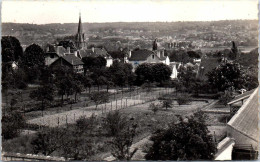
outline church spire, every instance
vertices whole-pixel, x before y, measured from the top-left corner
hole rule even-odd
[[[79,17],[78,30],[78,34],[81,35],[82,35],[82,28],[81,17],[81,13],[79,13]]]
[[[84,39],[86,39],[84,37],[82,24],[81,19],[81,13],[79,13],[79,20],[78,27],[78,31],[76,35],[76,41],[75,41],[77,49],[81,49],[81,48],[85,47],[85,43]]]

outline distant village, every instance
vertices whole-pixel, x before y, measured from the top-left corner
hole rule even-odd
[[[25,48],[15,36],[3,36],[1,41],[2,49],[2,117],[3,160],[49,160],[57,161],[80,160],[120,161],[139,160],[255,160],[258,156],[259,131],[258,124],[258,51],[253,42],[248,51],[244,49],[250,41],[255,42],[252,33],[231,33],[228,38],[195,30],[181,34],[182,40],[173,36],[161,37],[151,37],[144,43],[134,36],[126,38],[136,41],[129,46],[129,41],[119,41],[117,36],[104,36],[102,40],[108,39],[105,43],[99,44],[100,40],[97,35],[87,35],[84,31],[80,14],[78,26],[75,30],[76,35],[59,38],[53,42],[39,45],[35,42]],[[240,34],[249,39],[247,43],[236,40]],[[108,50],[109,43],[116,44],[116,49]],[[117,33],[124,35],[127,31],[118,30]],[[144,30],[128,30],[138,33]],[[220,30],[217,25],[211,27]],[[250,25],[247,30],[254,28]],[[116,41],[111,43],[114,37]]]

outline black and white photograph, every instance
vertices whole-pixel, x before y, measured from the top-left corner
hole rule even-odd
[[[1,0],[1,7],[1,91],[1,161],[192,161],[257,160],[259,156],[259,136],[258,47],[258,0],[60,0]]]

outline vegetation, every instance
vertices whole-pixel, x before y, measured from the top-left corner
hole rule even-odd
[[[25,124],[25,120],[23,116],[19,112],[15,111],[14,112],[10,112],[8,115],[4,115],[2,118],[2,137],[5,139],[11,139],[18,136],[20,133]]]
[[[162,130],[158,130],[152,135],[151,140],[153,143],[149,148],[147,153],[145,156],[146,160],[214,160],[214,155],[217,151],[216,146],[213,140],[213,138],[209,133],[208,129],[205,123],[205,118],[203,112],[198,112],[193,115],[184,120],[184,119],[180,117],[178,122],[169,124],[169,128]]]

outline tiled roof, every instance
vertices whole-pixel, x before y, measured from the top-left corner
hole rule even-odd
[[[154,54],[156,55],[154,52],[146,49],[139,49],[141,50],[132,51],[131,54],[131,58],[130,56],[129,61],[143,61],[147,59],[150,55]]]
[[[215,68],[220,64],[218,60],[218,58],[209,57],[207,58],[202,58],[201,60],[201,64],[200,64],[198,77],[204,80],[207,80],[207,78],[206,74],[211,71]]]
[[[62,57],[62,58],[72,65],[83,65],[84,64],[81,60],[81,59],[72,54],[71,55],[67,55]]]
[[[243,99],[250,97],[250,95],[256,90],[255,89],[248,91],[243,93],[243,94],[237,96],[228,103],[229,104],[227,105],[232,104]]]
[[[231,119],[228,123],[229,127],[230,126],[241,133],[257,141],[259,140],[258,134],[259,136],[258,121],[258,88],[254,90],[254,91],[248,99],[241,107]]]
[[[98,48],[94,48],[94,52],[93,53],[92,49],[83,49],[79,50],[80,55],[82,58],[87,57],[96,57],[100,56],[105,57],[110,57],[110,56],[105,49]]]

